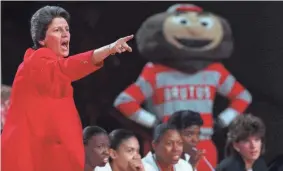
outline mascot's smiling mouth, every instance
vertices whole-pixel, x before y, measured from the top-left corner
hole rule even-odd
[[[196,48],[200,48],[210,44],[213,41],[211,40],[201,40],[189,39],[175,38],[178,42],[187,47]]]

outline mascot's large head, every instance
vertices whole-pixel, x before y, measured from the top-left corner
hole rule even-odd
[[[224,18],[209,12],[203,11],[200,7],[190,4],[179,4],[171,6],[167,11],[149,17],[141,26],[136,35],[137,45],[140,52],[146,59],[155,63],[159,63],[186,72],[193,72],[202,69],[212,62],[230,57],[233,50],[233,39],[231,29],[228,23]]]

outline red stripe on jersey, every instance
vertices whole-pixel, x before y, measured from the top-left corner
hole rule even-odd
[[[231,99],[233,98],[237,98],[235,97],[237,96],[245,90],[245,89],[239,82],[235,82],[235,84],[234,84],[232,89],[230,93],[228,93],[227,97]]]
[[[230,105],[230,107],[231,107],[240,113],[240,114],[244,112],[249,104],[250,103],[246,101],[241,99],[236,99],[232,101]]]
[[[116,107],[124,116],[129,117],[131,116],[140,109],[141,109],[140,105],[136,102],[132,101],[132,102],[123,103],[119,105]]]
[[[203,70],[208,71],[215,71],[219,72],[221,76],[219,81],[219,85],[222,85],[226,79],[230,74],[228,70],[222,65],[224,64],[218,63],[214,63],[210,65],[205,69]]]
[[[130,85],[125,91],[125,93],[129,94],[131,97],[132,97],[139,103],[143,102],[145,98],[145,96],[141,90],[140,87],[134,84]]]
[[[213,128],[214,124],[214,119],[211,113],[201,113],[201,117],[203,120],[203,126],[201,127]]]

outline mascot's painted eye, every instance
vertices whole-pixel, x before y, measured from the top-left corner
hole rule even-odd
[[[184,20],[184,19],[180,21],[182,25],[183,24],[187,24],[187,20]]]
[[[172,16],[172,21],[176,24],[186,25],[190,25],[190,21],[186,18],[182,16],[174,16],[173,18]]]
[[[203,27],[204,25],[204,27],[209,29],[213,27],[214,23],[213,19],[209,17],[201,17],[203,18],[199,18],[199,22],[200,22]]]

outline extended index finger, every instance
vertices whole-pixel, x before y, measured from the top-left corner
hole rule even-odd
[[[123,37],[122,40],[126,42],[132,39],[133,39],[134,35],[130,35],[130,36]]]

